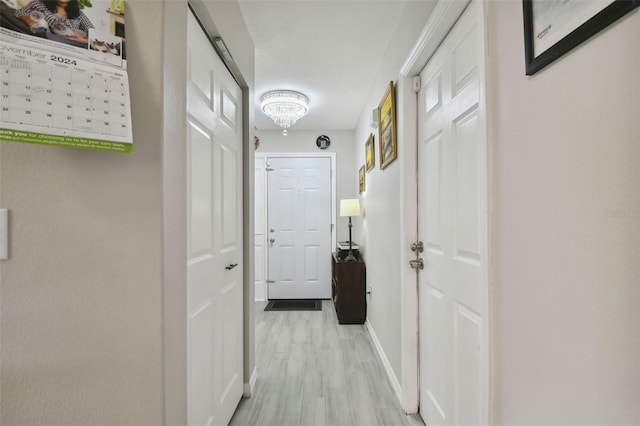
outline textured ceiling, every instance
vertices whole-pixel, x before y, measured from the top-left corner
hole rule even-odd
[[[354,129],[359,118],[383,56],[396,29],[402,11],[406,4],[405,0],[310,1],[306,0],[269,1],[239,0],[240,7],[256,49],[255,91],[256,95],[256,128],[261,129],[278,129],[276,125],[260,111],[259,102],[260,96],[269,90],[284,89],[300,91],[310,97],[310,112],[295,125],[292,129]]]

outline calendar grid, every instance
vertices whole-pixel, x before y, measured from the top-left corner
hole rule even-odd
[[[109,150],[113,144],[132,144],[132,136],[128,77],[126,71],[116,67],[102,66],[77,58],[65,57],[32,47],[18,49],[3,49],[0,53],[0,98],[2,102],[0,113],[0,137],[5,140],[62,145],[75,143],[79,145],[93,144]]]

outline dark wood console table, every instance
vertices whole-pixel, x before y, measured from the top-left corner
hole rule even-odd
[[[366,317],[366,269],[364,261],[343,261],[338,259],[337,255],[333,252],[332,259],[332,296],[338,319],[340,324],[364,324]]]

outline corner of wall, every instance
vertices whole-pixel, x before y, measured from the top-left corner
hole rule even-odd
[[[187,308],[185,289],[187,285],[186,280],[186,264],[173,260],[184,258],[187,248],[184,225],[187,221],[185,188],[187,187],[186,176],[186,84],[187,78],[186,59],[188,4],[186,0],[163,2],[164,35],[163,46],[163,79],[163,177],[163,310],[164,356],[164,416],[166,425],[187,424],[187,356],[186,352]],[[177,56],[181,51],[183,56],[181,61]]]

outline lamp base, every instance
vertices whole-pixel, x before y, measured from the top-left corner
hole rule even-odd
[[[354,256],[353,252],[352,231],[352,227],[351,216],[349,216],[349,221],[348,225],[349,231],[349,250],[348,254],[344,259],[344,261],[350,262],[359,260]]]
[[[350,262],[353,261],[358,261],[358,260],[354,255],[351,249],[348,254],[344,259],[344,261]]]

